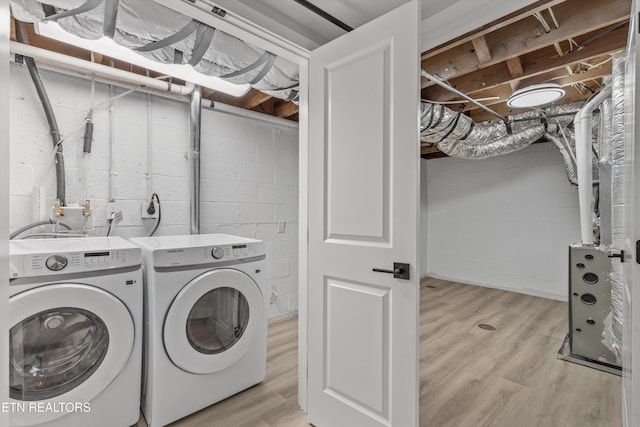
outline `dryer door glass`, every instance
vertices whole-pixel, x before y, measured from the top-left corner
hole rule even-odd
[[[233,346],[242,336],[247,326],[249,319],[249,305],[246,298],[239,290],[228,287],[221,287],[208,292],[198,299],[192,308],[187,319],[186,332],[188,340],[192,347],[200,353],[209,354],[217,354],[223,352]]]
[[[49,399],[65,393],[76,387],[90,377],[98,368],[106,355],[109,343],[109,335],[104,322],[92,312],[77,308],[56,308],[37,313],[16,324],[10,329],[10,397],[17,400],[32,401]]]

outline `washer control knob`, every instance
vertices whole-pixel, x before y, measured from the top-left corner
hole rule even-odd
[[[67,258],[61,255],[54,255],[47,258],[46,262],[46,266],[49,270],[54,271],[59,271],[63,269],[67,266],[68,262]]]
[[[214,247],[211,252],[212,257],[216,259],[220,259],[223,258],[224,254],[224,252],[223,248],[219,247]]]

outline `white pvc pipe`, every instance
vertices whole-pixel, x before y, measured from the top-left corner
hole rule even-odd
[[[111,67],[77,58],[61,54],[33,46],[11,41],[10,44],[10,51],[15,54],[32,57],[45,65],[55,66],[59,68],[78,73],[84,72],[99,77],[121,82],[140,86],[179,95],[190,95],[193,90],[193,87],[178,85]]]
[[[258,112],[237,107],[230,105],[217,102],[214,102],[212,107],[204,106],[202,107],[210,110],[233,115],[249,118],[287,127],[296,129],[299,128],[299,123],[294,121]]]
[[[592,153],[592,131],[591,124],[592,114],[596,107],[611,95],[611,86],[606,86],[583,107],[576,115],[574,119],[574,125],[575,129],[578,189],[579,204],[580,212],[580,222],[582,243],[586,245],[593,245],[593,222],[592,215],[593,209],[592,205],[593,201],[593,181],[592,176],[593,172]]]

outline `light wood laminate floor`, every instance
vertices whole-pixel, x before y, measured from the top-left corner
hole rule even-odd
[[[620,407],[621,381],[619,377],[556,359],[556,354],[567,331],[567,303],[429,278],[422,281],[421,298],[420,425],[431,427],[591,427],[621,427]],[[307,425],[306,415],[297,408],[297,317],[269,324],[267,375],[263,383],[172,424],[171,427],[294,427]],[[480,322],[496,326],[495,332],[478,328]],[[137,427],[147,427],[142,417]]]

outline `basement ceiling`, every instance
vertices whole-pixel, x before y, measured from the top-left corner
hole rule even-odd
[[[566,103],[583,100],[601,88],[602,77],[611,74],[611,56],[625,51],[631,0],[540,0],[525,8],[434,48],[422,54],[422,68],[444,80],[463,93],[480,101],[503,116],[523,111],[510,109],[506,104],[507,97],[515,90],[535,83],[554,82],[566,87],[567,95],[556,103]],[[251,11],[257,19],[268,19],[284,26],[310,49],[345,34],[346,30],[313,12],[308,7],[310,2],[349,27],[357,27],[406,2],[402,0],[216,0],[215,4],[249,16]],[[298,106],[294,103],[271,97],[252,88],[244,97],[237,98],[207,90],[203,95],[204,98],[292,120],[298,120]],[[477,121],[490,120],[492,116],[427,80],[422,78],[422,99],[442,103],[455,110],[460,109]],[[30,40],[33,45],[85,59],[90,58],[90,52],[39,37],[30,29]],[[423,12],[431,15],[451,5],[451,0],[422,0]],[[423,145],[420,152],[425,159],[445,156],[434,146]],[[144,74],[148,71],[117,62],[116,67]],[[98,54],[95,59],[104,64],[111,64],[111,59]]]

